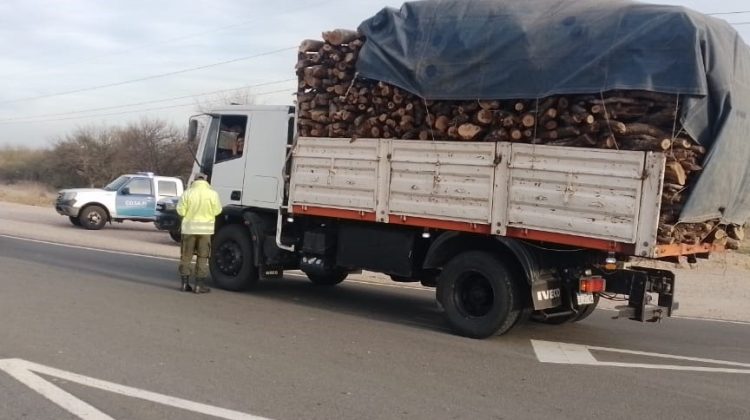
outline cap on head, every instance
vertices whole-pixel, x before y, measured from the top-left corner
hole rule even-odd
[[[198,173],[195,178],[197,180],[207,180],[207,176],[206,174],[201,172],[202,173]]]

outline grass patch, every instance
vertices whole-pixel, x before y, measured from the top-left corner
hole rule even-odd
[[[46,207],[52,206],[56,199],[56,192],[49,187],[39,183],[25,182],[10,184],[0,184],[0,201],[21,204]]]
[[[738,252],[745,255],[750,255],[750,241],[748,240],[744,240],[746,241],[743,241],[740,248],[737,252]]]

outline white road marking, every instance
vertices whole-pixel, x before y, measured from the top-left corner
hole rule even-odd
[[[265,418],[241,412],[191,401],[109,382],[19,359],[2,359],[0,363],[0,369],[70,413],[84,420],[114,420],[114,419],[85,402],[45,380],[36,374],[47,375],[82,385],[125,396],[144,400],[218,418],[245,420],[265,420]]]
[[[0,369],[43,396],[70,413],[84,420],[115,420],[107,415],[90,405],[47,381],[35,374],[26,366],[24,366],[24,361],[15,359],[0,360]]]
[[[678,315],[676,316],[672,316],[672,318],[689,320],[700,321],[720,323],[724,323],[733,324],[737,325],[750,326],[750,322],[745,321],[727,320],[720,319],[714,318],[708,318],[694,317]]]
[[[539,361],[543,363],[564,364],[594,366],[635,368],[718,373],[750,374],[750,364],[713,359],[682,356],[604,347],[583,345],[539,340],[531,340],[532,347]],[[690,366],[659,364],[608,362],[599,361],[591,354],[591,350],[662,358],[666,359],[697,362],[718,365],[740,367],[745,369],[696,366]]]
[[[134,253],[123,251],[119,251],[88,247],[49,241],[27,238],[4,234],[0,234],[0,237],[2,237],[34,243],[38,243],[69,248],[76,249],[106,253],[111,254],[133,256],[160,260],[173,261],[178,261],[179,258],[164,257],[145,254]]]
[[[746,321],[728,320],[713,318],[695,317],[679,315],[674,315],[669,318],[680,319],[698,321],[721,323],[733,324],[737,325],[750,326],[750,322]],[[616,309],[610,308],[598,308],[595,310],[599,311],[614,312],[620,312]]]

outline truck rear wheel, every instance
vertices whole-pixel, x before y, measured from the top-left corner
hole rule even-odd
[[[591,315],[597,307],[600,297],[597,293],[594,296],[594,303],[590,305],[586,305],[581,309],[577,315],[571,322],[579,322],[585,319]]]
[[[237,225],[226,225],[219,230],[214,237],[210,262],[210,271],[215,284],[222,289],[237,291],[245,290],[257,284],[259,278],[257,268],[254,263],[253,245],[249,234],[243,226]]]
[[[81,223],[78,217],[69,216],[69,219],[71,223],[75,226],[81,227]]]
[[[437,288],[437,298],[442,305],[449,323],[458,334],[473,338],[485,338],[495,334],[503,334],[510,330],[517,321],[521,313],[522,305],[517,279],[501,260],[490,253],[477,251],[470,251],[458,255],[448,262],[439,278]]]
[[[323,273],[319,273],[305,272],[305,273],[311,282],[317,285],[324,286],[333,286],[338,284],[344,281],[348,277],[348,272],[340,269],[333,269]]]
[[[97,205],[89,205],[82,209],[79,214],[79,222],[81,226],[88,230],[99,230],[104,227],[108,219],[106,211],[101,207]]]
[[[538,311],[532,315],[531,319],[536,322],[551,325],[559,325],[571,322],[578,322],[584,320],[592,314],[597,306],[599,301],[599,296],[594,294],[594,304],[580,306],[577,313],[569,313],[565,315],[549,317],[545,317],[543,313],[545,311]],[[548,312],[548,314],[552,315],[556,312]]]

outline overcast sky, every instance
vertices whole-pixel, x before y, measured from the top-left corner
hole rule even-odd
[[[199,95],[226,89],[230,94],[241,86],[263,85],[242,90],[253,94],[257,103],[290,105],[295,84],[293,68],[296,61],[295,47],[304,38],[320,38],[320,31],[339,27],[356,29],[360,22],[386,6],[398,7],[404,2],[389,0],[195,0],[189,1],[163,0],[96,1],[92,0],[2,0],[0,7],[0,147],[7,145],[48,146],[56,138],[70,132],[78,126],[127,123],[145,116],[166,119],[182,126],[199,105],[220,99],[222,94]],[[667,0],[650,3],[683,5],[705,13],[750,11],[748,0]],[[750,22],[750,12],[717,16],[732,22]],[[750,42],[750,24],[735,26],[746,42]],[[150,77],[170,72],[176,73],[167,77]],[[183,71],[209,65],[199,70]],[[147,78],[133,83],[122,83]]]

